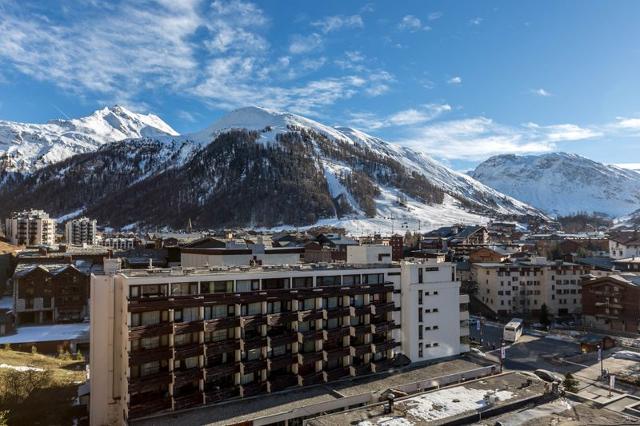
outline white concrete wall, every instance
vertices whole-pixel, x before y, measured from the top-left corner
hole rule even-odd
[[[460,282],[452,280],[452,272],[455,277],[455,267],[449,262],[438,262],[434,259],[430,259],[425,263],[402,262],[402,345],[403,353],[410,358],[412,362],[426,361],[443,357],[458,355],[461,351],[460,338]],[[419,283],[419,269],[423,269],[423,282]],[[419,339],[419,326],[423,327],[423,339]],[[423,343],[423,350],[422,357],[419,356],[419,344]],[[419,291],[423,291],[422,304],[419,304]],[[422,323],[419,322],[419,310],[422,310]],[[433,347],[433,343],[438,343],[437,347]],[[434,308],[439,311],[433,313]],[[431,327],[430,331],[424,328]],[[434,330],[435,325],[438,329]]]
[[[347,246],[347,255],[346,262],[349,264],[387,264],[392,262],[392,247],[387,245],[362,245],[360,246]]]

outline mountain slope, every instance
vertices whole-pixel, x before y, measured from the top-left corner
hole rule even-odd
[[[249,107],[231,112],[201,132],[173,137],[135,139],[104,145],[95,152],[82,154],[43,168],[0,188],[0,215],[21,207],[42,207],[56,217],[80,210],[107,225],[118,227],[134,223],[144,226],[161,226],[182,227],[190,218],[197,227],[251,226],[256,227],[300,226],[319,224],[335,225],[368,232],[408,229],[415,230],[459,222],[476,223],[486,222],[488,217],[506,217],[541,216],[537,210],[487,187],[467,176],[452,171],[425,155],[348,128],[333,128],[296,115]]]
[[[574,154],[558,153],[522,156],[510,155],[502,155],[493,157],[480,164],[470,175],[475,179],[501,192],[521,200],[550,214],[565,215],[578,212],[597,212],[616,217],[628,214],[640,207],[640,173],[596,162]]]
[[[89,116],[77,119],[63,120],[52,120],[45,124],[34,124],[0,121],[0,175],[11,173],[30,173],[37,169],[63,160],[75,154],[90,152],[107,143],[134,138],[156,138],[164,136],[176,136],[177,132],[155,115],[137,114],[119,106],[97,110]]]

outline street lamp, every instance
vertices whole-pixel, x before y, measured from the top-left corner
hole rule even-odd
[[[600,362],[600,368],[601,372],[600,377],[603,378],[604,378],[603,360],[602,351],[601,345],[597,345],[598,359]]]

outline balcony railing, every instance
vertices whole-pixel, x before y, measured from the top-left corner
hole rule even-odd
[[[172,374],[168,371],[164,371],[148,375],[135,378],[129,378],[129,382],[128,389],[129,393],[139,393],[148,391],[153,390],[160,386],[165,385],[169,385],[172,380]]]
[[[240,347],[242,351],[246,351],[263,347],[266,347],[268,343],[268,340],[266,336],[260,336],[247,339],[240,339]]]
[[[174,370],[174,387],[179,387],[191,383],[204,377],[203,370],[198,367],[182,370]]]
[[[298,375],[298,384],[301,386],[306,386],[315,384],[324,383],[325,381],[325,377],[324,372],[320,371],[321,372],[313,372],[301,375]]]
[[[204,322],[200,320],[199,321],[183,322],[178,322],[174,323],[174,330],[176,334],[184,334],[196,332],[204,331]]]
[[[198,391],[188,395],[178,397],[174,397],[174,406],[175,410],[183,409],[200,405],[204,404],[204,396],[202,392]]]
[[[149,414],[156,413],[166,410],[171,409],[172,405],[170,398],[152,398],[147,401],[142,402],[138,402],[134,404],[129,404],[128,415],[129,418],[136,418],[144,416]]]
[[[323,318],[323,311],[321,310],[307,310],[303,311],[298,311],[298,321],[303,322],[303,321],[307,321],[321,319]]]
[[[369,314],[371,313],[371,305],[365,305],[361,306],[357,306],[359,307],[351,306],[350,309],[350,316],[357,316]]]
[[[350,326],[349,328],[350,332],[350,336],[353,337],[364,335],[370,333],[371,333],[371,326],[369,325],[361,324],[363,325],[354,326]]]
[[[218,364],[212,367],[206,368],[205,372],[206,380],[209,381],[214,381],[221,378],[240,372],[240,364],[235,362],[229,362],[222,364]]]
[[[327,320],[330,319],[342,317],[351,315],[350,314],[350,307],[346,306],[347,307],[340,307],[329,309],[325,309],[323,312],[323,319]]]
[[[242,316],[240,319],[240,326],[242,327],[253,326],[258,326],[262,325],[267,324],[267,315],[259,314],[254,315]]]
[[[240,390],[242,397],[246,397],[260,394],[268,392],[268,382],[254,382],[244,385],[240,385]]]
[[[323,339],[324,335],[323,334],[323,330],[309,330],[305,331],[298,331],[298,341],[299,343],[303,343],[304,341],[313,340],[319,340]]]
[[[372,343],[371,346],[371,350],[373,353],[384,352],[392,349],[400,345],[400,343],[399,342],[395,342],[395,340],[388,340],[383,342],[377,343]]]
[[[239,396],[240,390],[238,386],[233,386],[233,387],[221,389],[213,390],[205,392],[206,402],[207,404],[224,400]]]
[[[196,356],[203,355],[204,353],[204,346],[198,343],[192,343],[184,346],[175,347],[175,359],[184,359]]]
[[[361,356],[367,353],[371,353],[371,344],[362,344],[360,345],[352,345],[350,348],[350,355],[353,356]]]
[[[347,365],[347,367],[340,367],[330,370],[325,371],[324,373],[325,377],[325,381],[327,382],[350,376],[350,369]]]
[[[267,315],[267,324],[271,326],[287,326],[290,322],[298,320],[298,312],[288,311],[290,312],[285,312],[270,314]]]
[[[298,386],[298,376],[293,374],[283,374],[285,375],[280,375],[274,378],[269,379],[268,383],[269,385],[269,392],[273,392],[285,389],[291,387]]]
[[[297,363],[298,359],[297,355],[289,353],[281,355],[267,359],[267,365],[270,370],[275,370],[287,367],[292,365],[290,364]]]
[[[395,308],[395,303],[393,302],[382,302],[384,303],[379,303],[371,305],[371,310],[374,315],[378,315],[393,311]]]
[[[240,372],[242,376],[249,373],[259,371],[265,369],[267,369],[268,363],[266,359],[256,359],[258,360],[241,361],[240,366]]]
[[[236,339],[228,339],[219,341],[206,344],[206,353],[208,357],[225,353],[231,352],[236,350],[240,350],[240,340]]]
[[[284,334],[275,336],[274,337],[268,336],[268,344],[271,348],[280,346],[293,343],[298,341],[298,333],[294,332]]]
[[[134,340],[145,337],[152,337],[159,336],[167,334],[171,334],[173,331],[173,325],[168,322],[163,323],[138,326],[130,328],[129,333],[129,340]]]
[[[351,351],[350,346],[341,347],[328,349],[322,351],[323,356],[323,360],[326,361],[350,355]]]
[[[161,347],[150,349],[140,349],[133,351],[129,352],[129,364],[134,365],[138,365],[146,363],[160,360],[165,359],[170,359],[173,355],[172,348],[168,346],[161,346]]]
[[[350,375],[353,376],[358,376],[371,373],[372,369],[371,364],[361,364],[363,365],[355,366],[350,366]]]
[[[298,358],[298,364],[305,365],[322,360],[323,360],[323,352],[321,351],[316,351],[318,352],[303,353],[299,353],[297,354]]]
[[[207,332],[230,328],[239,327],[240,325],[240,317],[234,316],[228,317],[223,317],[206,320],[204,322],[205,331]]]
[[[323,330],[323,338],[325,341],[332,340],[338,340],[346,336],[350,335],[350,326],[344,326],[336,328],[333,329]]]
[[[400,325],[395,323],[394,321],[387,321],[383,322],[374,324],[371,324],[371,332],[377,334],[387,333],[393,330],[401,328],[400,327]]]
[[[392,368],[393,368],[393,365],[391,361],[387,359],[383,359],[385,360],[373,361],[371,364],[372,371],[376,373],[387,371]]]

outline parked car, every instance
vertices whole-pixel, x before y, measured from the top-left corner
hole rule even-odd
[[[547,382],[552,382],[556,381],[561,382],[563,381],[563,378],[559,375],[555,373],[548,370],[540,369],[538,369],[534,371],[535,376],[536,375],[541,379]]]

